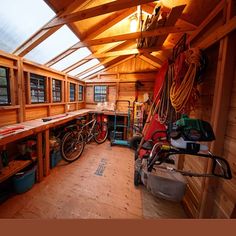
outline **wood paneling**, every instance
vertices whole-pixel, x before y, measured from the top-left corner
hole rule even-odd
[[[26,121],[40,118],[45,117],[46,117],[48,116],[48,112],[47,107],[43,107],[43,106],[41,107],[35,107],[27,108],[25,109],[26,115]]]
[[[65,106],[63,105],[52,105],[50,111],[51,109],[51,115],[55,115],[65,113]]]
[[[205,52],[208,58],[209,63],[208,64],[207,69],[202,77],[203,82],[198,88],[201,95],[196,105],[195,110],[191,112],[190,116],[193,118],[203,119],[204,120],[210,122],[213,99],[215,84],[216,70],[217,66],[218,50],[219,46],[215,44],[215,46],[208,49]],[[191,177],[187,178],[188,182],[188,187],[187,196],[183,200],[183,202],[189,213],[194,218],[198,218],[200,209],[201,198],[201,194],[203,190],[203,178]],[[184,169],[202,173],[204,172],[204,167],[206,163],[206,160],[202,160],[198,158],[189,158],[186,156],[184,163]]]
[[[0,113],[0,127],[7,125],[13,124],[17,123],[17,110],[15,109],[11,110],[1,110]]]

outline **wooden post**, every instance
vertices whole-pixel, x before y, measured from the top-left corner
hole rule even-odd
[[[216,81],[215,86],[213,102],[212,114],[211,121],[216,138],[216,140],[212,143],[211,147],[211,151],[215,154],[221,156],[224,150],[224,138],[226,130],[227,124],[227,118],[228,110],[230,102],[231,89],[233,84],[234,74],[234,70],[231,68],[235,68],[235,58],[236,60],[235,51],[236,49],[235,44],[236,34],[233,33],[221,39],[220,44],[218,60]],[[201,198],[201,203],[200,207],[199,218],[210,218],[214,204],[214,197],[219,183],[217,179],[208,179],[206,178],[203,183],[203,190]],[[229,14],[231,14],[230,8],[232,7],[231,0],[229,0],[228,5],[226,19],[228,20],[230,19]],[[212,169],[212,164],[210,160],[206,163],[206,169],[208,172]]]
[[[22,122],[25,121],[25,92],[23,84],[24,84],[23,68],[23,64],[22,59],[19,58],[17,61],[17,82],[18,94],[17,92],[18,99],[18,103],[20,107],[19,106],[18,113],[18,122]]]
[[[50,172],[50,154],[49,139],[49,129],[47,129],[44,133],[45,150],[44,165],[44,176],[48,176]]]
[[[42,144],[43,146],[42,139],[42,134],[41,132],[37,134],[37,154],[38,166],[37,181],[40,182],[42,181],[43,177],[43,151]]]

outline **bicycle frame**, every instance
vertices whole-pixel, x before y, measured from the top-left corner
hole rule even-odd
[[[97,121],[94,117],[93,119],[82,126],[79,128],[82,129],[78,132],[81,133],[83,135],[83,139],[84,138],[86,143],[90,142],[94,136],[94,133],[93,133],[95,125],[96,125]],[[88,126],[89,128],[85,134],[83,132]],[[89,125],[92,124],[92,125],[90,128]]]

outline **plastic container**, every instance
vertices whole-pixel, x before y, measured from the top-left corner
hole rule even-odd
[[[50,168],[53,168],[58,164],[61,159],[62,159],[60,150],[56,151],[53,151],[50,156]]]
[[[19,194],[19,193],[23,193],[31,189],[33,186],[35,182],[36,171],[37,167],[36,165],[29,167],[23,171],[17,174],[13,177],[13,187],[15,192]]]

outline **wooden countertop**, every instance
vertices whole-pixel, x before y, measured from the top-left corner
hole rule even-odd
[[[76,118],[77,117],[87,115],[88,113],[95,112],[100,112],[93,109],[81,109],[79,110],[65,113],[66,117],[56,118],[64,114],[52,116],[49,117],[54,119],[49,121],[43,122],[43,118],[33,120],[6,126],[0,128],[0,131],[8,128],[12,128],[22,126],[24,126],[24,129],[19,129],[12,133],[4,135],[0,135],[0,145],[4,145],[8,143],[13,142],[17,140],[37,133],[53,127],[57,125],[63,124]],[[127,116],[127,113],[122,112],[106,111],[101,111],[102,113],[106,115],[110,115]]]

